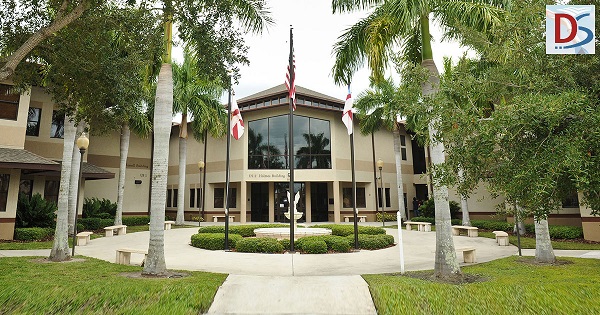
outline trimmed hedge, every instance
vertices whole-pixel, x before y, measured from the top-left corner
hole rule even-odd
[[[286,227],[290,226],[287,224],[254,224],[250,225],[239,225],[229,226],[229,233],[233,234],[237,234],[246,237],[251,237],[255,236],[254,229],[261,228]],[[202,227],[197,231],[200,233],[225,233],[225,226],[205,226],[207,227]]]
[[[277,240],[273,238],[247,238],[236,241],[235,248],[238,252],[259,253],[282,253],[284,249],[283,245]]]
[[[354,234],[354,225],[327,224],[322,225],[316,225],[311,227],[316,228],[326,228],[332,230],[332,235],[341,236],[345,237],[346,236]],[[384,234],[386,233],[384,229],[380,227],[364,226],[358,226],[358,234],[367,234],[371,235]]]
[[[393,213],[387,213],[386,211],[385,216],[385,220],[386,222],[391,221],[397,221],[397,216],[395,212]],[[381,222],[382,220],[382,215],[381,213],[377,213],[376,216],[376,221]]]
[[[114,219],[110,219],[90,218],[82,218],[77,220],[78,225],[81,224],[84,228],[84,230],[99,230],[105,228],[103,227],[112,226],[114,223]]]
[[[225,241],[225,233],[198,233],[191,236],[191,245],[195,247],[211,250],[220,250],[224,249]],[[228,234],[229,246],[231,248],[235,248],[238,241],[242,240],[244,238],[237,234]]]
[[[31,227],[32,228],[15,228],[14,233],[14,239],[22,241],[39,241],[46,240],[50,238],[54,235],[54,228]]]
[[[581,227],[569,226],[549,226],[549,233],[551,238],[554,239],[572,239],[583,238],[583,230]]]
[[[328,252],[328,247],[326,243],[322,237],[316,236],[310,236],[304,237],[298,239],[295,244],[298,249],[308,254],[323,254]]]
[[[147,225],[150,221],[150,217],[148,216],[133,216],[129,217],[123,217],[122,220],[123,225],[132,226],[136,226]],[[114,224],[114,219],[113,221],[110,225]]]
[[[284,250],[290,250],[290,245],[291,247],[290,243],[291,243],[289,239],[280,239],[282,240],[278,240],[278,241],[282,246]]]
[[[351,248],[351,244],[350,243],[346,237],[331,235],[322,236],[323,239],[327,245],[328,249],[334,252],[338,252],[342,253],[349,252]]]
[[[394,245],[394,237],[391,235],[373,235],[359,234],[358,237],[359,247],[362,249],[367,249],[372,250],[384,248]],[[352,243],[354,242],[354,235],[350,235],[345,237]]]

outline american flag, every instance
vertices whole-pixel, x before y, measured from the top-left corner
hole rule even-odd
[[[296,101],[295,94],[296,90],[295,85],[295,57],[293,49],[293,36],[290,29],[290,46],[289,63],[287,67],[286,77],[285,81],[285,85],[289,93],[289,98],[292,103],[292,107],[295,112],[296,108]]]
[[[350,85],[348,85],[348,91],[346,99],[344,108],[343,110],[342,121],[345,125],[347,127],[348,135],[351,135],[353,132],[353,114],[354,110],[353,105],[353,101],[351,95]]]
[[[236,101],[234,97],[232,97],[231,112],[231,129],[230,131],[235,140],[238,140],[243,136],[244,132],[244,123],[238,106]]]

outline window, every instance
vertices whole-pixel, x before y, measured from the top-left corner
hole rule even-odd
[[[573,191],[572,193],[567,196],[568,197],[563,198],[562,205],[563,208],[579,208],[579,206],[578,195],[576,191]]]
[[[197,188],[196,190],[197,202],[197,206],[199,209],[202,205],[202,190],[201,188]]]
[[[52,117],[52,121],[50,137],[53,138],[63,138],[64,136],[64,114],[61,113],[57,111],[53,111]]]
[[[190,208],[194,208],[195,206],[195,194],[196,190],[193,188],[190,189],[189,202],[189,206]]]
[[[248,122],[248,169],[289,169],[288,140],[288,115],[282,115]],[[294,162],[296,168],[305,169],[331,169],[330,121],[294,115]]]
[[[10,179],[10,175],[8,174],[0,174],[0,212],[5,212],[7,211],[6,207],[7,203],[8,191]]]
[[[44,198],[46,201],[50,201],[55,203],[56,205],[58,202],[58,197],[60,184],[59,181],[53,180],[46,180],[45,185],[44,194]]]
[[[37,108],[31,107],[28,111],[28,117],[27,124],[26,135],[31,136],[39,136],[39,131],[41,115],[41,108]]]
[[[391,206],[390,189],[391,188],[385,188],[385,197],[386,207],[390,207]],[[382,192],[380,186],[378,189],[378,199],[379,207],[382,207]]]
[[[224,194],[224,188],[215,188],[214,191],[214,208],[225,208],[224,199],[225,199]],[[236,208],[237,206],[236,202],[237,200],[236,195],[237,197],[237,192],[236,188],[230,188],[229,193],[229,208]]]
[[[401,150],[401,154],[402,160],[407,160],[407,154],[406,141],[406,137],[403,135],[401,135],[400,138]]]
[[[167,189],[167,194],[166,207],[172,207],[172,191],[173,193],[172,189]]]
[[[19,104],[20,95],[12,90],[12,86],[0,84],[0,119],[17,120]]]
[[[178,189],[173,189],[173,207],[178,207]]]
[[[33,180],[29,179],[24,179],[20,181],[19,190],[19,196],[23,194],[23,195],[27,196],[28,199],[31,199],[32,196]]]
[[[343,188],[343,207],[346,208],[353,208],[352,188]],[[356,193],[357,207],[360,208],[365,208],[366,206],[365,189],[364,187],[357,187],[356,189]]]
[[[195,207],[200,208],[201,206],[201,188],[192,188],[190,189],[190,193],[189,202],[190,208],[194,208]]]

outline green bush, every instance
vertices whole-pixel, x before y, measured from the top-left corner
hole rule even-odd
[[[18,200],[15,225],[20,228],[31,227],[54,227],[55,225],[56,214],[57,208],[55,203],[43,199],[40,194],[36,193],[29,199],[27,195],[23,194],[20,194]]]
[[[359,247],[362,249],[367,249],[372,250],[384,248],[388,247],[394,244],[394,239],[392,235],[371,235],[359,234],[358,237]],[[354,235],[350,235],[346,237],[353,245],[354,241]]]
[[[82,214],[82,218],[89,218],[114,219],[116,212],[117,205],[108,199],[99,199],[94,197],[92,198],[85,198],[83,206]]]
[[[431,217],[424,217],[418,216],[420,217],[414,217],[410,219],[410,221],[417,222],[428,222],[434,225],[435,225],[435,218]],[[451,219],[451,224],[454,225],[460,225],[462,224],[462,220],[460,219]]]
[[[431,198],[424,202],[419,208],[420,217],[421,216],[425,217],[434,218],[435,216],[435,207],[434,200]],[[458,203],[454,201],[449,201],[451,217],[455,218],[460,210],[460,207]]]
[[[54,233],[54,228],[31,227],[29,228],[15,228],[14,233],[14,239],[22,241],[41,241],[50,239]]]
[[[237,234],[246,237],[250,237],[255,236],[254,231],[255,229],[260,228],[286,227],[290,225],[284,224],[252,224],[250,225],[239,225],[229,226],[229,233],[233,234]],[[201,227],[198,232],[201,233],[225,233],[225,226],[207,226],[205,227]]]
[[[282,244],[277,240],[273,238],[246,238],[240,240],[236,242],[235,248],[238,252],[259,253],[279,253],[283,252],[284,248]]]
[[[386,222],[391,221],[397,221],[397,216],[395,212],[393,213],[387,213],[386,211],[385,216],[385,220]],[[381,222],[382,215],[381,213],[377,213],[376,216],[376,220],[379,222]]]
[[[569,226],[549,226],[549,233],[551,238],[554,239],[572,239],[583,238],[583,230],[581,227]]]
[[[225,233],[199,233],[192,235],[191,240],[191,245],[195,247],[211,250],[220,250],[224,249],[225,239]],[[228,234],[229,246],[231,248],[235,248],[237,242],[243,239],[243,237],[237,234]]]
[[[283,239],[279,240],[279,242],[282,246],[284,250],[290,250],[290,240],[288,239]]]
[[[328,247],[325,241],[321,237],[315,236],[310,236],[304,237],[298,239],[296,243],[298,249],[308,254],[323,254],[328,252]]]
[[[130,217],[123,217],[121,222],[125,225],[130,226],[138,226],[147,225],[150,221],[150,217],[148,216],[132,216]]]
[[[351,248],[351,244],[350,243],[346,237],[331,235],[322,236],[323,239],[327,245],[329,251],[338,252],[342,253],[349,252]]]
[[[471,225],[480,229],[484,230],[495,231],[499,231],[512,232],[513,230],[514,224],[502,221],[484,220],[471,220]]]
[[[354,234],[354,225],[329,224],[325,224],[323,225],[316,225],[312,227],[317,228],[326,228],[332,230],[332,235],[341,236],[346,236]],[[380,227],[364,226],[358,226],[358,234],[368,234],[373,235],[380,234],[384,234],[386,233],[384,229]]]
[[[90,218],[89,218],[82,218],[77,220],[79,226],[79,224],[83,225],[85,231],[86,230],[91,230],[93,231],[103,229],[104,227],[111,226],[115,223],[113,219]]]

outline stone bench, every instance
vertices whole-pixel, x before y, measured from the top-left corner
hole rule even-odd
[[[147,250],[131,249],[126,248],[116,249],[116,259],[115,263],[118,264],[129,265],[130,263],[131,254],[134,253],[141,254],[145,254],[144,259],[142,262],[142,267],[147,257]]]
[[[213,222],[220,222],[218,221],[221,217],[222,218],[224,222],[225,218],[225,215],[213,215],[212,218],[213,218]],[[233,216],[229,216],[229,222],[234,222],[234,218]]]
[[[417,225],[418,231],[429,232],[431,232],[431,226],[432,224],[428,222],[427,222],[407,221],[403,223],[406,224],[406,230],[412,230],[412,225]]]
[[[90,236],[95,233],[91,232],[81,232],[77,234],[76,233],[77,241],[77,246],[83,246],[87,245],[88,242],[90,242]]]
[[[475,256],[476,251],[475,248],[470,247],[468,248],[456,248],[457,253],[458,252],[462,252],[463,254],[463,259],[465,263],[475,263],[476,259]]]
[[[499,246],[509,246],[509,242],[508,233],[507,233],[503,231],[493,231],[494,235],[495,233],[496,240]]]
[[[366,222],[366,215],[358,215],[357,218],[358,218],[358,222]],[[350,216],[344,216],[344,222],[350,222],[351,218],[353,223],[354,217],[353,215]]]
[[[456,236],[460,235],[460,230],[466,230],[467,232],[468,237],[477,237],[478,235],[478,229],[477,227],[465,226],[452,226],[452,233],[455,237]]]
[[[125,235],[127,226],[125,225],[117,225],[115,226],[109,226],[104,228],[106,237],[110,237],[113,236],[115,230],[116,232],[117,230],[117,235]]]
[[[175,221],[165,221],[164,224],[164,230],[168,230],[172,229],[172,225],[175,224]],[[147,224],[150,225],[150,223]]]

